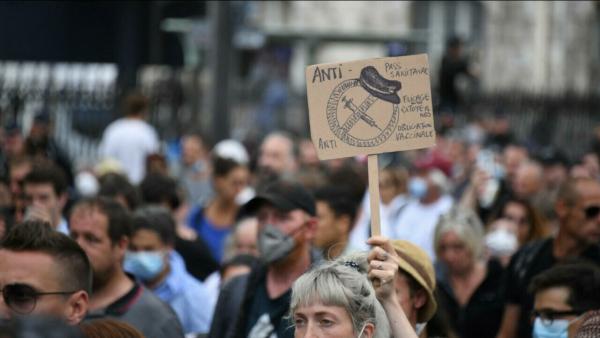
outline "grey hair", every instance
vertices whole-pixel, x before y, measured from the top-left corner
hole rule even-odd
[[[375,326],[374,338],[390,338],[390,327],[384,310],[376,297],[375,291],[367,277],[367,267],[366,252],[342,257],[330,262],[323,263],[302,275],[293,285],[290,308],[290,316],[293,317],[298,308],[318,303],[328,306],[338,306],[344,308],[351,318],[354,332],[356,335],[368,322]]]
[[[461,239],[472,253],[475,258],[479,259],[483,257],[484,251],[484,229],[483,224],[478,216],[473,210],[459,207],[454,207],[447,213],[441,216],[436,227],[434,235],[434,247],[437,254],[441,237],[446,233],[452,231]]]

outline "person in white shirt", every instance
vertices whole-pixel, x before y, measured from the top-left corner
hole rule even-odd
[[[406,240],[411,242],[417,245],[427,252],[433,262],[436,258],[433,247],[433,238],[435,227],[438,221],[439,216],[449,211],[453,204],[453,198],[446,193],[447,189],[448,181],[445,175],[438,169],[421,169],[418,175],[411,178],[408,185],[409,193],[414,199],[406,205],[400,214],[392,228],[394,234],[392,238]]]
[[[132,184],[138,184],[145,177],[146,156],[159,151],[159,139],[156,130],[149,124],[144,119],[149,107],[148,99],[144,96],[138,93],[131,93],[126,97],[124,108],[124,117],[112,122],[105,130],[102,139],[100,147],[100,156],[105,159],[108,158],[116,160],[120,163]]]
[[[396,220],[410,200],[407,191],[408,172],[405,168],[397,166],[390,166],[385,168],[380,172],[379,179],[380,198],[381,231],[381,235],[393,239],[395,234],[392,228]],[[350,235],[350,240],[351,246],[361,250],[370,250],[370,247],[365,243],[370,236],[370,214],[369,195],[367,190],[361,203],[361,212]]]

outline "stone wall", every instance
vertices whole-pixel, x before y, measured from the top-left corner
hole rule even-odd
[[[487,92],[508,91],[546,92],[551,93],[570,91],[577,93],[600,92],[600,13],[598,2],[590,1],[511,1],[451,2],[434,1],[425,3],[405,1],[268,1],[255,3],[253,24],[266,31],[288,30],[298,32],[359,34],[372,33],[410,35],[416,31],[415,22],[425,22],[427,31],[426,48],[434,75],[442,55],[447,37],[458,34],[468,42],[467,51],[478,58],[477,63],[481,71],[481,86]],[[322,44],[307,57],[308,50],[298,41],[298,50],[291,74],[296,88],[302,88],[303,65],[310,59],[316,62],[327,62],[385,56],[384,44]],[[414,6],[421,6],[424,10],[414,11]]]

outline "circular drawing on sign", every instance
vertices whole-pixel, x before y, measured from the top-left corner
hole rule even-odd
[[[334,88],[327,102],[326,114],[329,127],[336,137],[346,144],[357,147],[375,147],[385,142],[392,134],[398,124],[399,116],[399,106],[400,100],[397,94],[401,87],[401,82],[383,79],[374,67],[369,66],[362,69],[360,78],[343,81]]]

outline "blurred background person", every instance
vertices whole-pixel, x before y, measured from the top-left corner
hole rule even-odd
[[[26,211],[24,217],[26,219],[34,219],[46,221],[56,230],[65,234],[69,234],[69,228],[67,220],[63,215],[63,211],[66,205],[68,198],[68,194],[67,190],[68,186],[67,179],[61,168],[53,164],[41,162],[33,167],[31,171],[23,178],[23,187]]]
[[[180,162],[171,172],[172,176],[177,178],[179,186],[184,190],[186,200],[193,205],[204,205],[211,198],[212,194],[211,178],[212,172],[211,163],[209,153],[210,145],[208,142],[207,137],[198,132],[190,132],[182,136],[181,141],[181,157]]]
[[[582,317],[586,312],[600,309],[600,271],[597,265],[581,260],[574,259],[567,261],[537,275],[530,283],[529,290],[534,297],[534,305],[532,313],[533,321],[533,337],[565,337],[569,338],[578,337],[584,322]]]
[[[535,207],[529,201],[518,198],[509,198],[501,208],[499,213],[491,219],[494,221],[501,218],[517,224],[517,236],[519,247],[533,241],[545,238],[551,234],[547,226],[543,217]]]
[[[394,227],[397,220],[404,208],[410,200],[407,189],[409,175],[406,169],[393,165],[389,165],[382,169],[379,175],[380,205],[381,231],[382,235],[395,238],[396,234]],[[358,215],[352,229],[351,238],[351,245],[358,249],[367,250],[366,241],[370,236],[370,223],[371,217],[369,192],[367,190],[362,198]]]
[[[140,203],[140,198],[138,190],[132,185],[124,174],[111,172],[100,176],[99,179],[99,187],[98,196],[106,197],[113,199],[119,203],[125,208],[130,211],[132,211],[136,209]]]
[[[325,259],[332,260],[340,256],[349,254],[357,250],[351,247],[349,240],[349,236],[354,222],[359,201],[353,200],[350,191],[343,187],[328,185],[316,190],[314,194],[316,203],[317,225],[317,231],[313,242],[314,246],[321,250]]]
[[[261,144],[257,164],[257,169],[255,187],[258,188],[263,187],[268,183],[276,179],[291,179],[297,173],[298,167],[298,147],[293,137],[288,133],[281,131],[275,131],[266,135]]]
[[[230,233],[240,206],[236,199],[241,192],[249,185],[249,172],[246,164],[238,162],[234,159],[215,156],[213,159],[213,173],[212,180],[214,195],[212,199],[208,201],[206,205],[197,207],[191,210],[188,221],[189,226],[205,241],[209,247],[213,257],[219,262],[222,260],[225,248],[225,238]]]
[[[100,147],[100,153],[103,158],[108,158],[117,160],[122,166],[129,180],[133,184],[137,184],[142,180],[145,175],[145,171],[146,157],[159,151],[159,141],[157,133],[153,126],[152,126],[145,121],[145,117],[148,112],[149,106],[148,98],[139,93],[131,92],[125,99],[123,106],[123,117],[111,123],[104,131]]]
[[[418,173],[409,180],[408,187],[410,195],[413,199],[407,203],[392,226],[395,238],[406,240],[411,242],[417,245],[427,252],[431,259],[435,260],[435,254],[433,246],[433,234],[438,220],[440,216],[450,210],[453,204],[453,200],[451,196],[447,194],[448,184],[448,180],[444,173],[440,170],[435,168],[423,168]]]
[[[88,256],[93,270],[93,286],[87,318],[97,318],[112,317],[123,321],[133,326],[148,337],[166,336],[183,338],[183,331],[175,312],[141,284],[123,270],[123,262],[132,237],[132,222],[130,214],[122,205],[115,201],[104,197],[97,197],[79,201],[73,208],[70,218],[70,235],[78,243]]]
[[[133,216],[133,232],[128,252],[125,257],[124,263],[124,270],[134,275],[159,298],[170,306],[177,314],[185,334],[204,334],[208,333],[215,303],[209,303],[210,293],[206,287],[187,272],[183,259],[174,249],[175,239],[175,223],[166,207],[148,206],[137,209]]]
[[[74,177],[72,169],[72,164],[70,159],[63,149],[56,142],[52,134],[52,124],[50,118],[50,113],[41,111],[34,116],[32,124],[29,131],[29,134],[25,141],[26,154],[33,158],[49,159],[62,169],[69,185],[73,184]]]
[[[474,337],[485,338],[494,338],[499,328],[504,306],[503,288],[504,274],[502,266],[498,261],[493,259],[486,261],[484,253],[484,230],[482,222],[472,210],[455,208],[441,217],[436,227],[434,238],[434,246],[437,254],[436,273],[440,307],[446,311],[453,330],[462,338]]]
[[[464,98],[461,92],[461,88],[460,79],[461,76],[474,77],[474,72],[465,56],[463,54],[463,42],[461,38],[457,37],[451,37],[446,44],[446,51],[442,59],[439,76],[439,93],[440,97],[439,108],[441,112],[453,114],[460,110],[464,102]]]

